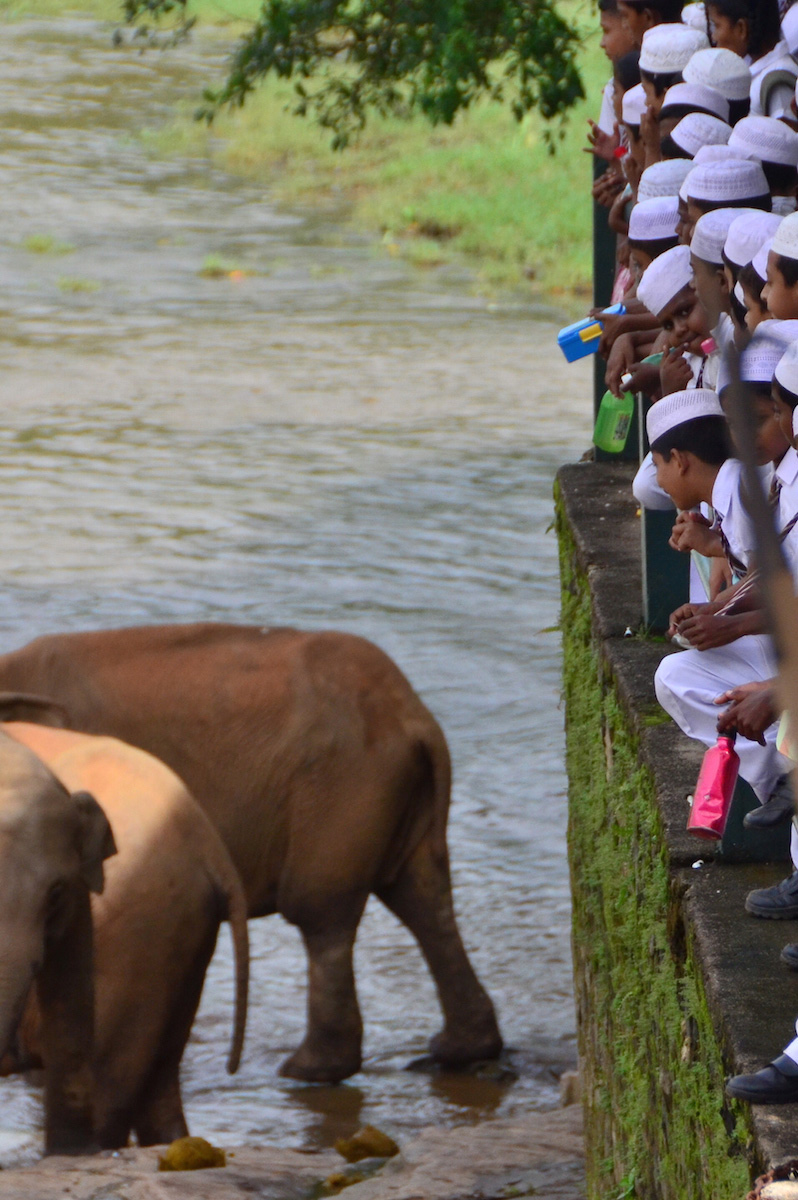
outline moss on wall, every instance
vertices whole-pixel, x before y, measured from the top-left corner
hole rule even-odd
[[[577,1012],[585,1093],[589,1194],[591,1200],[639,1197],[649,1200],[741,1200],[750,1186],[747,1156],[748,1129],[726,1105],[723,1095],[724,1068],[689,934],[682,919],[679,876],[670,870],[651,772],[641,763],[637,739],[622,706],[593,630],[588,579],[578,564],[574,543],[557,494],[557,524],[561,558],[563,647],[569,793],[569,852],[573,901],[573,942]]]

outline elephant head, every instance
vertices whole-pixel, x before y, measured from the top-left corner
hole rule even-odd
[[[45,1101],[48,1149],[72,1149],[69,1117],[55,1112],[82,1093],[80,1126],[90,1108],[88,1076],[92,1037],[93,995],[89,893],[103,890],[103,860],[116,852],[111,829],[99,805],[87,792],[70,794],[32,752],[0,732],[0,1056],[9,1049],[33,980],[37,979],[43,1029],[46,1088]],[[74,1086],[74,1073],[81,1075],[81,1087]],[[62,1059],[62,1070],[54,1067]]]

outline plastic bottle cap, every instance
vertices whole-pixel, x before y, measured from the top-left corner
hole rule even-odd
[[[630,372],[628,372],[622,375],[620,380],[621,384],[626,389],[633,378],[633,374]]]
[[[702,354],[709,355],[717,349],[717,345],[713,337],[709,337],[701,343]]]

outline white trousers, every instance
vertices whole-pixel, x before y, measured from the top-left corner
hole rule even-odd
[[[663,659],[655,675],[655,689],[659,702],[688,736],[710,746],[717,741],[717,720],[723,709],[713,702],[720,694],[744,683],[767,680],[776,674],[776,663],[771,639],[767,634],[745,636],[726,646],[705,651],[687,650]],[[778,778],[791,770],[791,763],[778,752],[775,746],[778,724],[774,722],[765,732],[766,746],[739,736],[735,747],[740,759],[740,775],[751,786],[761,803],[767,802]]]

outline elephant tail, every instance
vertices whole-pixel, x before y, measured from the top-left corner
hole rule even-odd
[[[452,778],[451,759],[446,739],[439,725],[434,720],[432,728],[425,731],[424,744],[432,770],[432,818],[431,831],[433,851],[437,857],[445,860],[448,856],[447,841],[447,826]]]
[[[233,1032],[227,1066],[227,1072],[234,1075],[240,1064],[244,1040],[247,1016],[249,975],[249,945],[247,919],[248,911],[246,899],[241,881],[225,847],[218,835],[213,831],[215,852],[211,855],[209,864],[214,883],[223,901],[230,927],[235,963],[235,1006]]]

